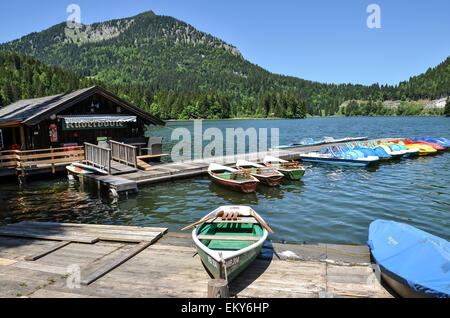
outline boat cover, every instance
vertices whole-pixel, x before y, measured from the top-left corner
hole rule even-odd
[[[373,256],[382,269],[386,270],[393,274],[391,277],[410,287],[414,290],[435,297],[450,297],[450,242],[406,224],[390,221],[380,219],[372,222],[369,228],[369,239],[367,243],[371,250]]]
[[[384,149],[380,147],[377,147],[373,149],[375,151],[376,155],[377,156],[381,158],[388,158],[393,157],[387,153]]]
[[[371,156],[378,156],[376,152],[373,149],[369,148],[367,148],[358,146],[354,148],[353,149],[353,150],[357,150],[362,152],[364,155],[364,157]]]
[[[390,149],[393,151],[399,151],[406,150],[406,145],[404,148],[400,145],[402,144],[394,144],[396,143],[389,145]]]

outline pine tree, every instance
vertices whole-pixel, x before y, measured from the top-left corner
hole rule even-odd
[[[444,110],[444,114],[446,117],[450,117],[450,95],[448,98],[447,96],[446,104]]]

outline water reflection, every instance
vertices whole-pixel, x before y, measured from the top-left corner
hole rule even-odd
[[[218,197],[224,200],[226,203],[234,205],[258,205],[258,197],[256,192],[248,193],[241,193],[231,190],[227,189],[216,184],[211,181],[209,186],[209,190]],[[259,185],[257,189],[259,190]]]

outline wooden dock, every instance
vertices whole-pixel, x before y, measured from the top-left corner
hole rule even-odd
[[[285,160],[299,160],[301,154],[313,151],[317,151],[327,146],[344,145],[344,142],[337,142],[318,145],[297,147],[295,148],[280,149],[275,152],[271,151],[228,156],[207,158],[182,162],[159,164],[152,166],[153,169],[139,170],[129,173],[124,173],[120,175],[122,182],[125,179],[136,183],[136,191],[138,186],[142,185],[193,177],[207,174],[207,169],[210,163],[214,162],[230,166],[235,165],[236,161],[240,159],[261,163],[265,156],[269,155],[278,157]],[[102,176],[91,175],[83,177],[95,182],[97,178],[101,180]],[[399,138],[382,138],[376,139],[366,140],[376,142],[380,140],[394,140]],[[117,177],[113,176],[108,179],[111,180],[111,188],[115,188],[113,180]],[[110,185],[106,182],[101,183],[107,187]]]
[[[207,284],[210,278],[196,253],[190,233],[165,233],[168,229],[124,226],[46,223],[27,222],[0,227],[0,297],[43,297],[48,298],[71,297],[167,297],[202,298],[207,296]],[[310,245],[278,244],[267,241],[260,255],[230,286],[230,296],[239,298],[258,297],[280,298],[325,297],[344,297],[365,298],[393,297],[379,283],[370,265],[369,249],[364,246],[336,245],[328,244]]]

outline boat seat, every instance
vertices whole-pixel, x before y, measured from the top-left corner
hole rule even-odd
[[[222,220],[221,218],[213,219],[212,221],[206,222],[204,223],[245,223],[258,224],[259,222],[255,219],[252,217],[241,217],[240,219],[236,220]]]
[[[262,237],[248,236],[235,236],[219,235],[221,236],[215,235],[199,235],[196,237],[200,240],[222,240],[241,241],[257,241]]]

